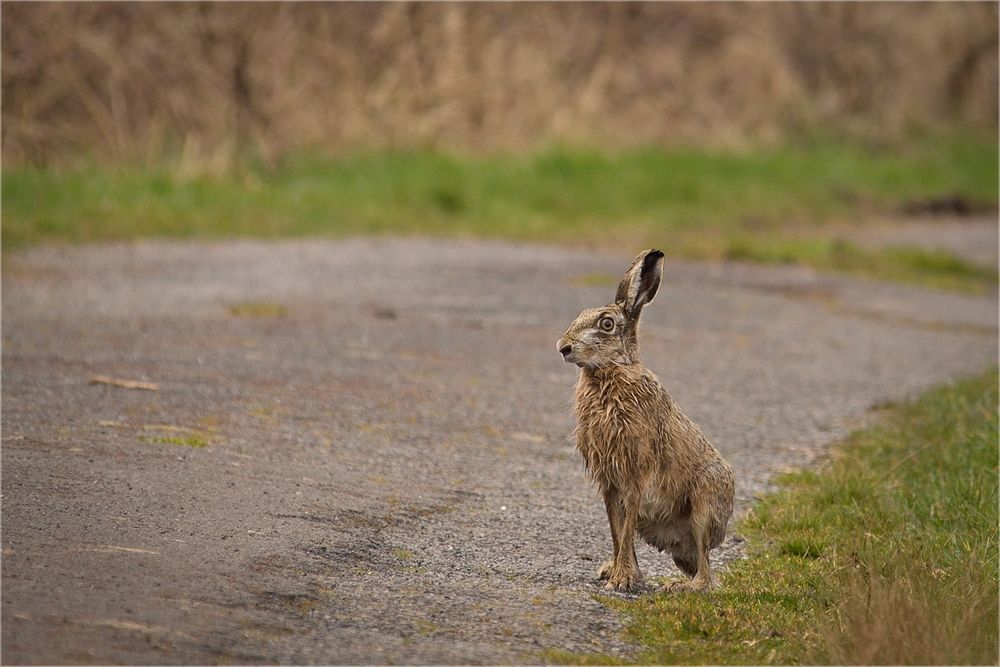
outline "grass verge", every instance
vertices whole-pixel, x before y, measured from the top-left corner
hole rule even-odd
[[[870,251],[822,236],[825,222],[848,223],[922,202],[959,201],[975,208],[997,206],[998,151],[995,138],[952,135],[916,139],[904,147],[875,148],[854,142],[818,139],[743,151],[708,151],[701,149],[644,149],[614,153],[558,148],[527,155],[458,156],[428,151],[362,154],[334,159],[299,155],[270,170],[249,161],[222,174],[186,174],[176,167],[114,168],[95,165],[57,170],[23,166],[4,169],[2,242],[5,249],[46,242],[87,242],[156,237],[208,238],[235,237],[339,236],[380,233],[485,236],[567,244],[624,246],[663,245],[672,256],[807,264],[823,268],[973,290],[996,285],[996,271],[979,269],[954,258],[921,251]]]
[[[906,246],[872,249],[864,248],[838,237],[820,233],[793,238],[779,235],[751,235],[735,233],[730,236],[724,254],[725,259],[771,264],[803,264],[822,270],[844,273],[882,280],[901,282],[932,288],[978,293],[982,293],[997,285],[998,274],[996,269],[968,262],[946,251]]]
[[[789,475],[782,480],[782,490],[765,498],[739,528],[753,546],[749,559],[733,564],[722,576],[722,589],[710,595],[649,595],[630,602],[608,597],[604,603],[625,615],[628,637],[645,648],[632,659],[641,664],[998,664],[998,483],[997,370],[930,392],[911,405],[889,408],[881,425],[849,436],[823,470]],[[622,662],[607,656],[551,653],[547,660],[568,663]]]

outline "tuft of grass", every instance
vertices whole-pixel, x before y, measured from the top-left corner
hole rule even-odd
[[[152,437],[150,441],[163,444],[170,444],[195,448],[205,448],[208,444],[208,440],[200,435],[188,435],[184,436],[160,436]]]
[[[429,637],[435,635],[441,631],[441,629],[439,625],[430,621],[424,620],[419,620],[414,623],[414,628],[417,633],[423,636]]]
[[[210,444],[210,435],[199,430],[168,424],[150,424],[143,427],[147,431],[160,432],[164,435],[146,436],[141,437],[143,441],[164,444],[170,444],[195,448],[203,448]]]
[[[930,392],[911,404],[886,408],[881,426],[855,433],[837,448],[836,456],[822,469],[783,476],[781,490],[764,498],[740,527],[751,545],[750,558],[732,564],[721,576],[722,588],[710,594],[651,595],[635,600],[601,598],[625,617],[627,637],[643,647],[632,659],[638,663],[744,664],[998,664],[998,377],[995,371]],[[609,656],[546,653],[547,660],[568,663],[617,662]]]
[[[816,540],[796,538],[792,538],[780,544],[779,551],[780,554],[808,558],[818,558],[823,554],[824,545]]]
[[[394,557],[402,561],[407,561],[411,560],[414,556],[413,552],[407,549],[400,547],[396,547],[392,549]]]
[[[278,318],[286,316],[288,311],[285,306],[278,304],[266,302],[245,302],[231,305],[226,309],[231,316],[241,318]]]

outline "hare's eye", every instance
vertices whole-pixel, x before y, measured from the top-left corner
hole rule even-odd
[[[602,317],[598,322],[598,328],[602,331],[606,332],[610,332],[614,330],[615,324],[613,319],[609,317]]]

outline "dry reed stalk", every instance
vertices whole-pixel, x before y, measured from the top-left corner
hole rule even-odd
[[[2,12],[3,163],[64,161],[88,154],[119,160],[158,160],[184,150],[187,162],[227,163],[217,155],[252,150],[272,162],[291,151],[427,145],[475,150],[518,149],[555,141],[579,141],[611,147],[648,143],[706,142],[727,144],[774,139],[814,126],[890,140],[915,127],[968,126],[995,132],[997,112],[997,7],[995,3],[608,3],[495,4],[335,3],[11,3]]]

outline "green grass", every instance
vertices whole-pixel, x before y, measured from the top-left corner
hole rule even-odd
[[[630,602],[608,597],[604,602],[625,616],[627,637],[644,648],[632,658],[637,663],[765,664],[998,664],[998,484],[997,371],[930,392],[911,405],[888,409],[880,426],[854,434],[839,447],[834,458],[822,470],[788,475],[782,481],[782,490],[763,499],[739,528],[752,545],[749,559],[732,564],[721,577],[722,589],[711,594],[649,595]],[[579,663],[617,662],[608,656],[551,652],[545,657],[554,662]]]
[[[289,313],[287,307],[282,305],[268,302],[242,302],[228,306],[227,311],[231,316],[239,318],[278,318],[286,316]]]
[[[908,283],[929,287],[971,292],[982,292],[997,285],[997,269],[971,263],[945,251],[903,246],[877,249],[867,249],[840,238],[819,234],[794,237],[735,233],[730,236],[724,255],[726,259],[772,264],[802,264],[825,270],[846,273],[878,279]]]
[[[956,135],[918,138],[903,147],[881,148],[824,138],[740,151],[712,151],[694,148],[632,150],[615,153],[558,147],[526,155],[461,156],[429,151],[387,152],[332,158],[299,155],[270,170],[248,161],[222,175],[183,176],[173,168],[115,168],[93,165],[59,170],[24,166],[5,168],[2,185],[4,249],[46,242],[87,242],[154,237],[213,238],[237,236],[276,237],[313,235],[402,234],[484,236],[579,245],[616,245],[632,250],[647,243],[661,245],[673,256],[798,262],[863,273],[886,257],[880,252],[864,252],[848,244],[812,240],[826,222],[856,222],[873,213],[897,210],[908,202],[954,196],[979,207],[997,204],[997,140]],[[907,280],[915,275],[954,278],[953,282],[974,287],[997,278],[994,270],[985,278],[961,262],[912,253],[889,261],[891,277]]]
[[[171,444],[196,448],[204,448],[209,444],[207,439],[199,435],[179,435],[177,436],[159,436],[151,438],[151,441],[162,444]]]

